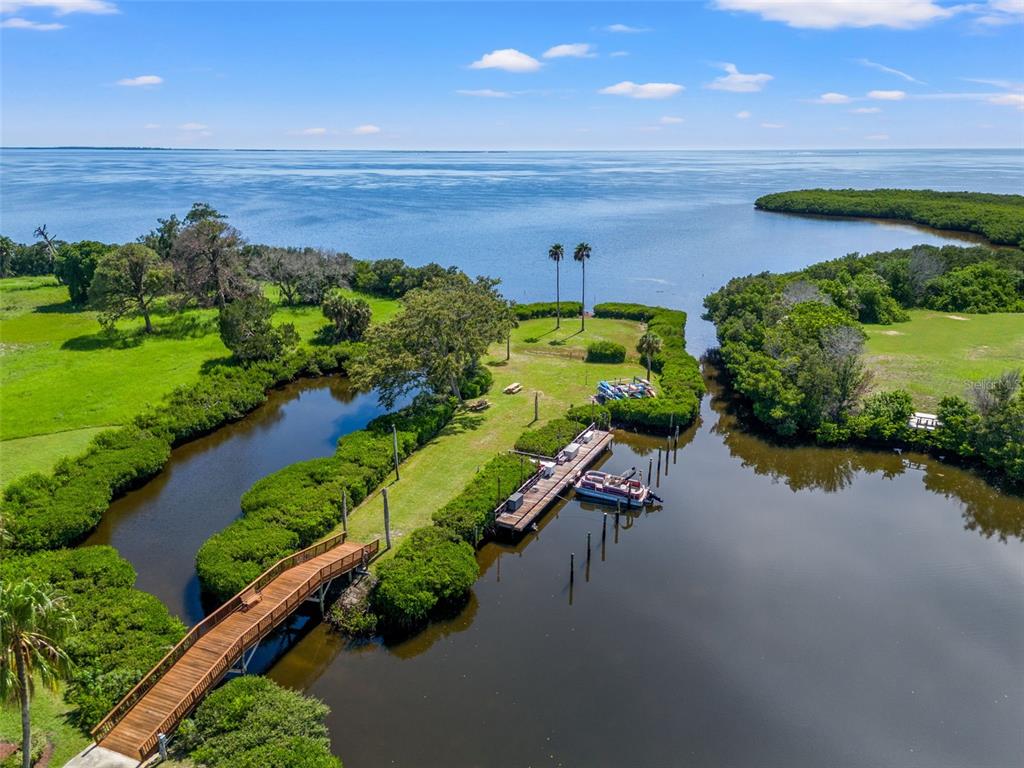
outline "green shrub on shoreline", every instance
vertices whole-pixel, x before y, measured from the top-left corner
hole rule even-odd
[[[560,418],[551,420],[540,428],[525,431],[515,443],[516,450],[550,458],[554,456],[586,427],[589,422],[585,423],[569,418]]]
[[[561,318],[578,318],[582,313],[582,302],[564,301],[558,305],[554,302],[535,302],[515,305],[514,310],[516,317],[519,321],[547,317],[557,317],[560,310]]]
[[[460,493],[446,505],[433,513],[432,518],[434,525],[445,529],[454,535],[474,545],[486,534],[492,522],[491,515],[500,502],[534,472],[534,465],[523,457],[507,454],[500,454],[486,463]]]
[[[195,384],[175,389],[162,403],[137,417],[132,425],[100,432],[82,456],[61,461],[50,475],[34,473],[14,481],[4,491],[0,507],[16,550],[27,552],[73,545],[94,530],[113,499],[159,473],[167,462],[171,448],[208,433],[230,421],[237,420],[265,402],[271,389],[294,379],[339,370],[351,353],[351,346],[342,346],[301,350],[281,360],[262,362],[247,366],[217,365]]]
[[[939,229],[971,232],[984,236],[994,244],[1024,246],[1024,196],[963,192],[939,192],[931,190],[882,189],[867,190],[845,189],[808,189],[764,195],[755,201],[755,207],[762,210],[819,215],[885,218],[910,221]]]

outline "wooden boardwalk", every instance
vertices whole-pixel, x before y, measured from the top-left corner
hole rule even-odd
[[[348,543],[341,534],[292,555],[278,562],[242,591],[193,628],[107,716],[91,733],[98,745],[141,761],[156,753],[159,733],[170,734],[205,695],[240,661],[245,666],[245,654],[311,596],[319,595],[333,579],[367,563],[379,550],[379,540],[366,545]]]
[[[580,444],[580,449],[575,459],[555,465],[553,476],[546,478],[537,473],[520,490],[524,497],[522,504],[518,510],[508,510],[506,501],[496,512],[495,523],[498,528],[517,533],[525,531],[572,483],[577,473],[589,467],[607,448],[613,439],[611,432],[591,427],[586,431],[590,433],[590,442]]]

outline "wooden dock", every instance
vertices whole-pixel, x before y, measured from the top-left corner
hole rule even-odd
[[[577,472],[589,468],[608,447],[612,440],[612,433],[592,426],[587,431],[590,435],[589,442],[582,443],[575,458],[555,465],[552,477],[543,477],[540,471],[518,490],[524,495],[522,504],[517,510],[509,510],[507,500],[495,513],[495,523],[498,529],[517,533],[521,533],[534,523],[544,512],[572,484]]]
[[[342,533],[283,559],[194,627],[122,700],[92,732],[97,745],[141,761],[157,752],[159,734],[169,735],[213,687],[238,663],[243,672],[256,645],[305,601],[319,598],[322,607],[324,594],[332,580],[367,563],[379,550],[379,540],[366,545],[346,542]]]

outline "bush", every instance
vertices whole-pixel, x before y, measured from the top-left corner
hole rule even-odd
[[[910,394],[902,390],[877,393],[866,398],[861,411],[850,420],[851,435],[857,438],[877,442],[906,439],[910,431],[909,420],[914,411]]]
[[[349,298],[339,293],[332,293],[327,296],[322,305],[322,313],[331,323],[330,329],[334,341],[360,341],[369,327],[372,316],[371,308],[365,300],[357,298]]]
[[[624,346],[611,341],[603,340],[598,340],[587,345],[586,362],[597,363],[621,363],[625,361],[626,354],[626,350]]]
[[[305,461],[290,465],[256,482],[241,498],[242,517],[204,542],[197,555],[196,566],[202,589],[222,601],[229,598],[278,560],[299,549],[310,545],[340,524],[343,499],[346,495],[350,509],[360,502],[394,470],[392,424],[397,429],[399,457],[403,459],[436,435],[450,420],[456,408],[452,399],[420,396],[409,407],[374,419],[364,429],[342,437],[333,456]]]
[[[477,366],[459,385],[460,393],[464,399],[478,398],[489,391],[493,383],[493,376],[490,370],[484,366]]]
[[[519,321],[545,317],[556,317],[559,310],[558,305],[554,302],[536,302],[515,305],[514,310],[516,317]],[[560,305],[561,318],[579,317],[582,312],[582,302],[568,301],[562,301]]]
[[[589,422],[584,423],[566,418],[559,418],[551,421],[540,428],[524,432],[515,443],[515,450],[547,457],[553,457],[575,437],[583,431]]]
[[[212,768],[263,768],[267,766],[287,766],[291,768],[341,768],[341,762],[330,753],[329,735],[324,720],[330,709],[320,701],[283,687],[263,676],[242,676],[229,681],[208,696],[179,730],[177,749],[182,750],[193,763]]]
[[[219,327],[221,340],[227,348],[233,352],[236,358],[243,361],[270,360],[280,356],[282,352],[298,344],[298,337],[293,324],[285,324],[275,328],[271,321],[275,309],[269,299],[261,295],[255,295],[242,298],[225,305],[219,312]]]
[[[1004,267],[995,262],[982,262],[955,269],[931,281],[926,288],[925,305],[935,310],[974,313],[1009,312],[1024,312],[1024,273]]]
[[[77,619],[77,627],[68,640],[66,649],[74,665],[73,674],[65,695],[66,701],[74,707],[71,720],[85,729],[94,726],[184,634],[185,628],[156,597],[133,588],[136,571],[110,546],[92,546],[68,550],[47,551],[19,557],[4,557],[0,563],[0,579],[11,579],[16,574],[31,574],[32,578],[49,585],[67,600],[68,606]]]
[[[438,527],[426,527],[415,530],[399,547],[393,559],[383,562],[378,569],[378,581],[372,596],[373,608],[388,629],[406,630],[420,626],[436,613],[457,607],[464,602],[479,572],[473,548],[450,532]]]
[[[477,535],[483,536],[492,524],[491,514],[500,502],[535,471],[533,463],[520,456],[502,454],[488,461],[458,496],[432,515],[433,523],[453,535],[475,545]]]

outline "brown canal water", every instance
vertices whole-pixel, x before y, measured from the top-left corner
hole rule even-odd
[[[347,766],[822,766],[1018,766],[1024,758],[1024,499],[1001,494],[975,475],[923,455],[777,446],[741,430],[717,387],[658,483],[663,506],[603,527],[603,508],[569,499],[548,514],[538,532],[515,544],[489,544],[479,554],[481,575],[467,609],[402,644],[349,646],[320,625],[301,637],[268,672],[275,680],[321,698],[333,708],[328,720],[334,747]],[[621,434],[603,466],[608,470],[645,469],[662,440]],[[574,584],[569,581],[570,552],[577,557]],[[586,533],[592,533],[591,558],[586,558]]]
[[[298,381],[272,391],[266,403],[241,420],[175,449],[163,471],[148,483],[114,502],[84,545],[110,544],[132,563],[138,572],[137,587],[155,595],[188,625],[196,624],[205,614],[195,569],[195,556],[203,542],[240,515],[240,498],[257,480],[295,462],[333,454],[338,437],[361,428],[384,411],[373,393],[357,393],[344,377],[327,377],[319,379]]]

